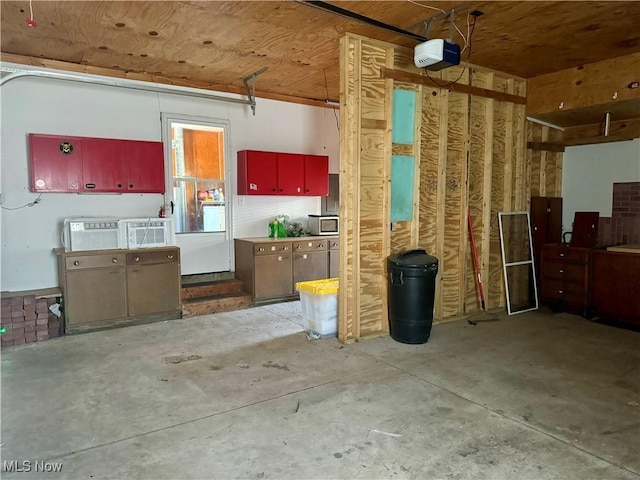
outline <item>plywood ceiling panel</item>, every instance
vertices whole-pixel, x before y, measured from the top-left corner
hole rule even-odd
[[[339,95],[339,39],[346,31],[411,47],[415,46],[416,41],[291,1],[210,2],[206,1],[33,1],[33,7],[37,28],[28,28],[29,4],[25,1],[1,1],[1,50],[5,53],[159,76],[196,84],[209,83],[222,86],[242,87],[242,78],[267,65],[270,69],[257,79],[257,88],[262,91],[311,99],[337,99]],[[446,10],[458,5],[457,23],[466,36],[466,12],[476,9],[485,13],[478,20],[473,39],[471,63],[524,77],[530,77],[640,51],[640,2],[598,2],[590,1],[542,2],[529,1],[521,2],[420,2]],[[341,7],[420,34],[424,33],[420,23],[439,12],[407,1],[332,2]],[[447,22],[436,21],[431,32],[431,37],[447,37]],[[463,42],[456,33],[455,41]]]

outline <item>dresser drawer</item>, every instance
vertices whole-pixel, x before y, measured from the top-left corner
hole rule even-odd
[[[70,256],[65,258],[65,266],[66,270],[74,270],[87,268],[110,267],[121,265],[125,265],[125,254],[113,254],[109,255],[84,255]]]
[[[542,258],[543,262],[564,262],[565,256],[565,247],[560,245],[547,244],[543,246],[542,253]]]
[[[549,280],[545,280],[541,282],[540,291],[541,297],[546,299],[559,300],[563,298],[564,290],[562,281]]]
[[[564,267],[562,263],[549,263],[551,262],[542,264],[541,274],[541,278],[543,281],[550,280],[558,280],[562,281],[564,274]]]
[[[324,251],[327,250],[328,239],[320,239],[318,240],[312,240],[298,241],[293,243],[293,251],[296,252]]]
[[[161,251],[128,253],[127,256],[127,265],[136,265],[157,264],[177,262],[178,260],[178,255],[177,250],[159,250]]]
[[[584,265],[588,263],[589,257],[589,249],[573,248],[566,248],[566,261],[567,263]]]
[[[274,242],[272,243],[258,243],[254,244],[254,255],[263,255],[285,253],[290,253],[292,250],[292,242]]]

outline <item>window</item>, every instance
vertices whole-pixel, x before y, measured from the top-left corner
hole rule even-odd
[[[169,120],[171,140],[171,151],[172,187],[174,206],[174,218],[176,233],[205,232],[224,232],[226,228],[226,207],[225,158],[225,126],[206,125],[176,122]]]

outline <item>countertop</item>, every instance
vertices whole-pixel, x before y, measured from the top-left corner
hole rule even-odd
[[[607,251],[618,252],[629,253],[633,253],[640,254],[640,244],[625,244],[627,245],[622,245],[607,247]]]
[[[324,239],[335,239],[339,238],[339,235],[321,235],[317,236],[313,236],[291,237],[280,237],[276,238],[268,237],[256,237],[238,238],[234,239],[248,242],[259,243],[269,243],[271,242],[276,243],[281,242],[304,241],[310,241]]]

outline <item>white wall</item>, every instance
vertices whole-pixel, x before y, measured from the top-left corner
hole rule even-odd
[[[563,199],[563,231],[571,231],[575,211],[598,211],[601,217],[610,217],[612,213],[612,205],[613,183],[624,182],[640,182],[640,138],[631,141],[592,145],[569,147],[564,151],[563,164],[562,195]]]
[[[332,110],[258,98],[256,116],[244,105],[165,94],[161,94],[49,79],[28,77],[10,81],[1,88],[1,185],[2,205],[6,207],[20,206],[33,200],[38,196],[29,191],[27,133],[42,133],[158,141],[162,140],[160,113],[170,113],[228,120],[230,125],[230,160],[233,166],[227,198],[231,202],[233,218],[232,233],[234,237],[265,236],[269,219],[278,214],[288,214],[293,221],[306,220],[308,214],[320,212],[320,197],[237,197],[235,159],[237,150],[256,149],[330,155],[330,171],[338,172],[339,136]],[[37,206],[13,211],[1,209],[1,291],[12,291],[50,287],[58,285],[53,248],[60,247],[60,226],[63,219],[78,216],[157,216],[160,205],[165,201],[160,194],[86,195],[45,193]]]

